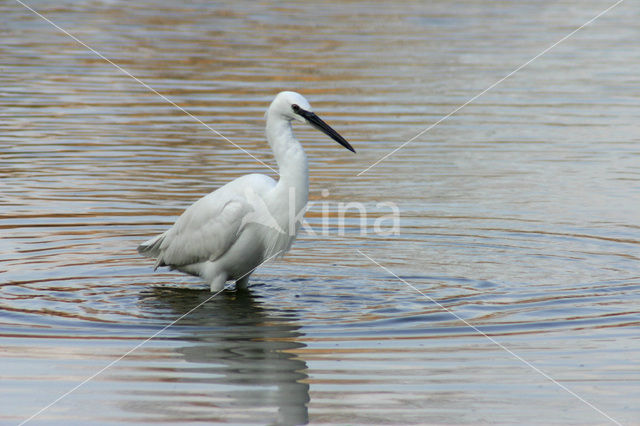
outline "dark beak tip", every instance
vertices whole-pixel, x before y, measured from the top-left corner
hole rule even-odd
[[[340,135],[332,128],[315,114],[312,112],[303,110],[299,108],[297,112],[301,116],[306,119],[307,123],[313,127],[321,131],[347,149],[354,153],[356,153],[355,149]]]
[[[338,138],[335,138],[333,139],[345,148],[354,153],[356,153],[356,150],[352,147],[350,143],[343,138],[342,137]]]

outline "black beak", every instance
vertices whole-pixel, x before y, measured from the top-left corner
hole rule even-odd
[[[347,149],[354,153],[356,152],[352,146],[338,133],[331,127],[314,113],[303,109],[298,107],[295,112],[307,120],[308,123],[315,128],[321,131]]]

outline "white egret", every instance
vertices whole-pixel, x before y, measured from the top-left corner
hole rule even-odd
[[[332,128],[311,111],[311,107],[306,99],[298,93],[287,91],[278,94],[269,106],[266,115],[266,136],[274,154],[279,170],[280,177],[278,181],[261,174],[251,174],[239,177],[200,199],[185,210],[172,227],[162,234],[139,245],[137,250],[145,256],[158,258],[154,267],[165,266],[202,278],[209,283],[212,292],[222,290],[228,280],[235,280],[238,288],[246,288],[251,274],[262,262],[285,253],[294,241],[308,200],[308,165],[305,153],[292,131],[292,120],[309,124],[329,136],[344,147],[355,153],[350,144]]]

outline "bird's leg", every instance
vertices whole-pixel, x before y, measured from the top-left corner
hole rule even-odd
[[[245,291],[248,289],[249,279],[251,274],[248,274],[238,280],[236,280],[236,289]]]
[[[226,275],[222,274],[219,274],[212,280],[210,285],[211,287],[211,291],[212,293],[221,291],[224,287],[227,279]]]

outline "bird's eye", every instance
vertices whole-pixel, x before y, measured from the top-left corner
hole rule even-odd
[[[293,104],[292,107],[293,112],[298,113],[300,111],[300,107],[296,104]]]

